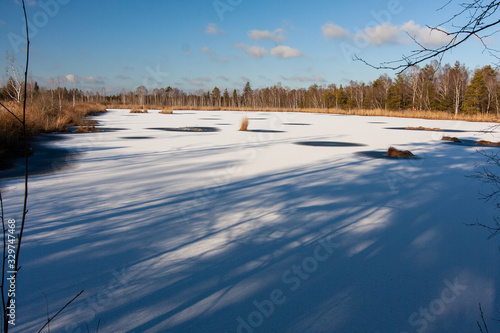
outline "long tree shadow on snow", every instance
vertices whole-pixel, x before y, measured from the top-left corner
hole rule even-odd
[[[438,297],[445,286],[444,279],[452,282],[458,277],[469,289],[444,311],[427,323],[434,332],[466,327],[474,331],[477,305],[485,296],[486,290],[496,286],[489,283],[492,271],[483,269],[496,260],[484,248],[483,237],[463,224],[475,221],[483,203],[477,202],[477,184],[466,179],[458,167],[473,161],[449,154],[449,146],[437,146],[431,155],[417,161],[385,161],[376,163],[365,158],[314,165],[210,187],[201,192],[187,192],[176,196],[158,195],[139,203],[116,207],[110,212],[98,210],[85,226],[96,231],[92,236],[81,240],[75,251],[91,248],[76,264],[71,256],[58,258],[59,262],[87,267],[95,264],[100,280],[105,281],[111,270],[125,267],[127,283],[114,294],[112,303],[107,304],[95,318],[103,318],[105,326],[119,331],[218,332],[254,331],[269,332],[382,332],[410,330],[409,316]],[[116,221],[116,230],[99,230],[95,225],[100,220]],[[270,299],[280,299],[273,307],[262,308]]]

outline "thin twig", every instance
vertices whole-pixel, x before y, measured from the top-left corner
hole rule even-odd
[[[486,331],[486,333],[490,333],[489,332],[484,316],[484,314],[482,308],[481,303],[479,303],[480,315],[482,322]],[[479,322],[479,320],[477,323],[480,329],[480,331],[484,333]]]
[[[402,55],[401,59],[387,62],[382,62],[379,66],[374,66],[355,55],[354,60],[361,61],[371,67],[378,69],[388,69],[402,72],[411,67],[436,57],[442,57],[447,52],[459,46],[472,37],[478,38],[482,43],[485,51],[489,51],[490,55],[500,60],[500,56],[497,54],[498,50],[494,50],[487,46],[484,39],[489,37],[496,32],[483,34],[485,31],[500,24],[500,19],[497,19],[495,15],[500,6],[500,0],[489,1],[485,4],[483,0],[476,0],[469,3],[459,4],[463,9],[441,24],[434,26],[427,26],[431,32],[435,31],[440,32],[452,38],[446,44],[440,47],[433,49],[426,47],[415,38],[410,36],[419,48],[411,52],[410,56]],[[468,16],[466,23],[450,32],[441,27],[446,24],[450,24],[454,27],[453,21],[466,15]],[[449,0],[445,5],[438,9],[438,11],[449,5],[453,1]]]
[[[49,312],[49,307],[48,298],[46,294],[44,293],[42,289],[40,289],[40,290],[44,296],[46,301],[46,311],[47,319],[47,323],[49,323],[49,317],[50,319]],[[50,324],[47,325],[48,333],[50,333]]]
[[[38,333],[42,332],[43,329],[53,320],[68,306],[80,296],[84,291],[85,290],[82,290],[72,299],[63,306],[54,316],[47,320],[47,321],[43,327],[38,331]]]
[[[5,275],[6,253],[6,244],[7,246],[6,237],[6,230],[5,225],[4,212],[3,199],[0,190],[0,195],[1,217],[2,221],[3,241],[3,245],[2,266],[2,270],[1,279],[0,290],[2,302],[2,310],[4,315],[2,316],[3,320],[7,320],[6,313],[7,315],[6,308],[5,298],[4,291]]]
[[[22,124],[23,122],[17,115],[8,108],[2,103],[0,101],[0,106],[1,106],[9,113],[17,120]]]
[[[29,65],[30,45],[29,32],[29,28],[25,1],[22,0],[23,9],[25,22],[27,47],[26,52],[26,65],[24,75],[25,80],[24,83],[23,108],[22,122],[24,141],[24,159],[25,163],[24,186],[24,199],[21,226],[17,241],[17,248],[14,261],[14,271],[13,278],[17,280],[17,276],[19,269],[19,259],[22,240],[26,218],[28,212],[27,208],[28,194],[28,159],[29,155],[28,150],[28,142],[26,120],[27,89],[27,85]],[[4,333],[8,333],[9,327],[8,315],[6,309],[3,314],[4,322]],[[5,306],[9,305],[12,299],[12,295],[9,293],[5,302]]]

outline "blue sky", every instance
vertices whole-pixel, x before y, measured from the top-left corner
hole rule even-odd
[[[382,61],[397,59],[403,54],[408,54],[415,48],[406,31],[431,47],[447,41],[445,36],[437,32],[430,34],[425,25],[437,25],[453,15],[458,9],[452,4],[438,11],[449,0],[385,0],[363,1],[224,0],[152,0],[148,1],[88,0],[27,0],[28,17],[31,27],[31,54],[30,75],[43,86],[60,85],[98,91],[105,87],[110,94],[119,92],[124,88],[130,91],[143,84],[148,88],[174,86],[186,91],[211,90],[215,87],[241,90],[247,80],[256,88],[281,83],[292,88],[309,86],[313,84],[345,84],[352,80],[368,82],[385,73],[394,76],[392,72],[373,69],[359,62],[352,62],[352,55],[356,54],[370,63],[378,64]],[[5,53],[14,54],[19,65],[25,60],[21,40],[23,25],[22,8],[18,0],[3,0],[0,16],[0,66],[6,67]],[[492,63],[493,59],[484,52],[478,40],[472,40],[467,44],[446,55],[443,62],[454,63],[457,59],[472,69]],[[498,36],[494,36],[487,41],[492,48],[499,43]]]

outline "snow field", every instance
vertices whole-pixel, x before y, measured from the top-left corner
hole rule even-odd
[[[112,110],[96,118],[102,127],[122,130],[70,135],[52,145],[83,152],[70,168],[53,174],[35,176],[31,178],[28,221],[21,257],[22,268],[18,280],[18,307],[17,332],[33,331],[45,322],[47,301],[52,314],[84,288],[84,294],[51,324],[51,331],[86,332],[86,324],[93,330],[101,318],[100,331],[121,332],[469,332],[476,330],[480,302],[487,318],[496,315],[497,299],[498,250],[495,240],[487,241],[487,231],[464,224],[492,222],[496,213],[493,205],[478,200],[478,193],[489,189],[467,176],[473,174],[475,163],[485,159],[475,152],[478,148],[440,142],[443,134],[465,139],[498,141],[498,134],[480,132],[493,124],[463,122],[318,114],[256,112],[245,114],[250,118],[249,132],[238,132],[243,112],[176,111],[168,116],[152,111],[148,114],[132,115],[125,110]],[[20,178],[2,181],[7,216],[20,220],[22,185]],[[419,159],[374,159],[358,154],[366,151],[386,151],[389,146],[411,150]],[[156,128],[217,127],[217,132],[198,133],[162,131]],[[356,144],[344,146],[303,146],[296,142],[315,141]],[[436,127],[449,131],[437,132],[403,130],[408,126]]]

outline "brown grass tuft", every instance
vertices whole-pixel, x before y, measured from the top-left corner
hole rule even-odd
[[[487,145],[496,146],[500,146],[500,142],[494,142],[483,140],[481,140],[477,142],[477,145]]]
[[[239,131],[247,131],[249,123],[249,120],[247,116],[246,116],[242,119]]]
[[[79,103],[74,106],[70,104],[63,104],[61,109],[59,103],[51,99],[49,94],[47,97],[42,95],[28,103],[26,111],[26,121],[28,138],[42,133],[57,132],[65,132],[70,125],[90,128],[88,130],[95,128],[95,121],[84,120],[85,117],[99,114],[106,111],[105,105],[94,103]],[[23,156],[24,147],[23,142],[22,126],[17,120],[2,107],[0,107],[0,160],[5,160]],[[14,113],[17,117],[22,118],[22,106],[14,102],[4,102],[5,106]],[[4,165],[7,163],[0,163]]]
[[[96,128],[94,124],[89,124],[91,123],[84,125],[83,125],[78,128],[75,132],[80,133],[94,132],[101,131],[97,128]]]
[[[173,110],[172,109],[164,108],[159,112],[162,114],[173,114]]]
[[[414,155],[413,153],[408,150],[399,150],[391,146],[388,150],[387,155],[393,157],[413,157]]]
[[[429,128],[420,126],[418,127],[412,127],[408,126],[410,127],[406,127],[406,129],[411,130],[416,130],[433,131],[441,131],[441,129],[439,128]]]
[[[461,143],[463,142],[459,139],[455,137],[443,136],[441,140],[446,141],[450,141],[460,143]]]
[[[143,109],[133,108],[131,109],[130,113],[140,113],[140,114],[144,113],[148,113],[148,110],[147,109],[143,107]]]

